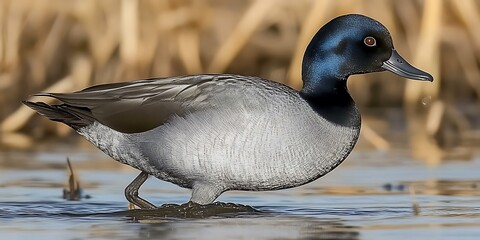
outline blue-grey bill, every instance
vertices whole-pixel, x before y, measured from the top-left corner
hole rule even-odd
[[[410,64],[398,54],[398,52],[393,48],[391,57],[387,61],[383,62],[382,68],[387,70],[400,76],[410,79],[426,81],[433,81],[433,76],[428,73],[416,68]]]

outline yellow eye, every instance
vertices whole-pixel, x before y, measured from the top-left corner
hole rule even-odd
[[[373,37],[369,36],[364,39],[364,44],[369,47],[373,47],[376,46],[376,39]]]

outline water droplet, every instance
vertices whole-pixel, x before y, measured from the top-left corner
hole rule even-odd
[[[430,103],[432,98],[431,96],[427,96],[427,97],[422,98],[422,105],[424,106],[428,106]]]

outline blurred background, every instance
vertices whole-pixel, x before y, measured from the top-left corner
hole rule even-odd
[[[220,0],[52,0],[48,2],[25,0],[0,0],[0,149],[30,149],[46,142],[81,138],[64,125],[52,122],[21,105],[21,101],[38,92],[68,92],[82,89],[90,85],[146,78],[205,73],[232,73],[258,76],[287,84],[297,89],[301,87],[301,63],[305,47],[319,27],[338,15],[350,13],[361,13],[379,20],[391,31],[396,49],[414,65],[432,74],[436,80],[432,83],[409,81],[385,72],[351,77],[349,88],[363,115],[362,136],[358,148],[389,150],[393,148],[406,148],[417,158],[436,164],[443,159],[468,159],[479,142],[480,50],[480,2],[473,0],[410,0],[406,1],[384,0],[295,0],[224,1]]]

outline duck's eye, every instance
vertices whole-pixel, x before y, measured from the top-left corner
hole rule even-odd
[[[364,39],[364,44],[369,47],[373,47],[376,46],[376,39],[374,37],[368,36]]]

